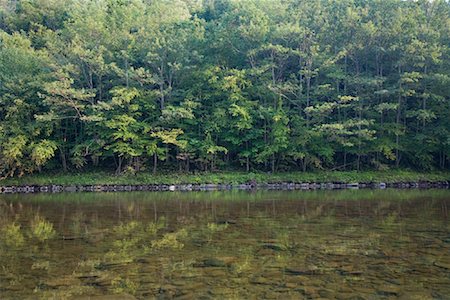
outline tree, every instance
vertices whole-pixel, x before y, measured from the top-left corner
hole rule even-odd
[[[19,175],[41,169],[54,155],[56,145],[51,135],[51,128],[35,119],[34,115],[45,110],[39,95],[43,90],[43,86],[51,79],[51,75],[48,71],[49,61],[47,53],[43,51],[37,51],[32,48],[30,40],[17,33],[10,35],[4,32],[0,32],[0,154],[0,176],[6,176]]]
[[[0,169],[1,177],[19,175],[44,169],[62,170],[115,167],[117,173],[143,171],[150,165],[155,173],[160,170],[209,171],[227,169],[265,171],[335,169],[356,170],[369,169],[412,168],[420,170],[447,169],[450,161],[450,101],[450,7],[447,0],[405,0],[342,1],[314,0],[180,0],[174,1],[118,0],[68,1],[54,0],[0,0]]]

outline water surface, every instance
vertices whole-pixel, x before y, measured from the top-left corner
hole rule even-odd
[[[450,190],[345,190],[341,191],[291,191],[155,193],[84,193],[66,194],[0,195],[0,299],[100,299],[124,298],[151,299],[246,299],[250,298],[289,299],[329,298],[346,299],[400,298],[405,299],[449,299],[450,291],[450,226],[449,222]]]

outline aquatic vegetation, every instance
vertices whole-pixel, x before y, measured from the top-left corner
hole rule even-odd
[[[48,271],[50,267],[50,262],[47,260],[43,260],[45,261],[37,261],[32,264],[31,269],[34,270],[44,270]]]
[[[183,272],[183,276],[186,276],[186,273],[192,273],[194,262],[195,264],[195,260],[191,258],[192,259],[188,259],[179,261],[171,262],[169,266],[171,272]]]
[[[181,277],[185,279],[188,278],[194,278],[199,275],[196,269],[194,266],[196,262],[194,259],[190,258],[188,259],[178,260],[175,258],[168,258],[158,257],[158,267],[161,272],[161,276],[162,276],[158,282],[162,284],[167,280],[173,280],[174,278]]]
[[[294,251],[298,245],[299,244],[295,242],[290,234],[286,231],[280,231],[277,235],[277,243],[283,251],[284,250]]]
[[[166,227],[167,226],[166,221],[166,219],[162,217],[163,218],[159,218],[157,222],[151,222],[147,225],[146,230],[146,232],[152,236],[155,236],[158,232],[160,230]]]
[[[134,238],[121,239],[115,240],[113,243],[114,247],[117,249],[119,249],[126,252],[138,246],[141,241],[141,238],[137,237],[132,237]]]
[[[113,228],[113,232],[117,235],[122,237],[126,236],[130,236],[136,234],[136,233],[141,231],[142,227],[142,223],[133,220],[127,223],[122,223],[118,225]]]
[[[250,270],[252,268],[251,261],[251,255],[247,254],[246,254],[237,261],[232,264],[230,270],[234,273],[238,275],[239,275]]]
[[[101,268],[102,263],[100,259],[86,259],[88,260],[83,260],[79,262],[78,261],[77,267],[79,268],[91,270],[97,269]]]
[[[113,242],[114,250],[118,250],[121,255],[130,256],[132,255],[133,251],[140,247],[142,239],[138,237],[133,237],[135,238],[122,239],[116,240]]]
[[[390,213],[383,219],[382,224],[384,226],[388,227],[396,225],[398,222],[398,212],[397,212],[393,211],[395,212]]]
[[[209,243],[212,242],[214,234],[225,230],[228,228],[228,223],[221,224],[213,223],[208,223],[207,226],[207,240]]]
[[[338,241],[333,241],[328,244],[321,246],[323,253],[327,254],[336,255],[346,255],[355,254],[359,252],[361,250],[356,243],[350,241],[346,241],[346,240],[342,241],[336,240]]]
[[[208,223],[207,226],[208,230],[213,233],[222,231],[228,228],[228,223],[221,224],[213,223]]]
[[[254,246],[242,246],[235,249],[237,257],[236,258],[231,265],[230,270],[233,273],[240,276],[242,274],[255,268],[256,265],[252,262],[254,261],[255,250]]]
[[[366,245],[367,247],[374,248],[379,247],[380,243],[381,236],[379,233],[373,232],[369,232],[366,236],[362,241],[362,243]]]
[[[31,223],[31,235],[35,238],[41,242],[43,242],[52,238],[56,235],[56,232],[53,227],[53,224],[38,215],[37,215]]]
[[[139,286],[136,282],[133,281],[128,278],[123,278],[119,276],[120,277],[114,278],[111,282],[111,288],[114,293],[119,294],[124,293],[135,294]]]
[[[111,261],[117,263],[127,263],[132,261],[136,257],[140,254],[138,250],[142,247],[142,253],[144,253],[144,249],[141,245],[142,240],[139,238],[126,238],[124,239],[118,239],[113,242],[113,248],[106,253],[104,257],[107,261]]]
[[[81,285],[72,285],[65,287],[67,286],[58,287],[58,289],[45,290],[41,291],[37,290],[35,293],[40,295],[39,299],[46,300],[66,300],[77,298],[76,296],[95,294],[95,288],[91,286]]]
[[[2,238],[1,238],[7,247],[16,248],[20,247],[24,245],[25,239],[23,234],[21,231],[21,226],[17,224],[13,223],[7,225],[1,230]]]
[[[164,234],[162,238],[158,240],[151,241],[151,245],[152,249],[162,249],[166,248],[173,249],[182,249],[185,245],[179,240],[187,237],[187,231],[186,229],[182,229],[176,232]]]

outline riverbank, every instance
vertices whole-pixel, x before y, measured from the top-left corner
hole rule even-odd
[[[74,174],[38,174],[16,178],[10,178],[0,181],[0,193],[64,192],[89,191],[132,191],[141,190],[146,191],[175,190],[215,190],[264,188],[269,189],[316,189],[325,188],[329,189],[352,188],[384,188],[388,187],[403,188],[430,188],[434,187],[443,188],[448,187],[450,179],[450,172],[441,172],[423,173],[399,170],[391,171],[378,171],[357,172],[353,171],[315,172],[308,173],[296,172],[271,174],[267,173],[247,173],[233,172],[189,174],[156,174],[142,173],[135,175],[124,175],[118,176],[105,172],[93,172]]]

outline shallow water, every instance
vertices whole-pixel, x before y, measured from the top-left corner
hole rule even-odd
[[[345,190],[341,191],[291,191],[155,193],[96,193],[13,195],[0,195],[0,299],[103,299],[134,299],[171,299],[247,299],[251,298],[284,299],[322,298],[355,299],[399,298],[406,299],[450,299],[450,226],[449,222],[450,190]]]

